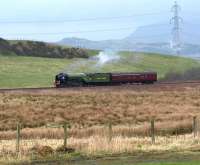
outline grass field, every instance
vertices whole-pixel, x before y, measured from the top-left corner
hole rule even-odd
[[[131,125],[134,129],[133,134],[142,135],[146,135],[147,125],[151,116],[155,116],[157,121],[156,126],[165,130],[166,129],[168,133],[172,134],[177,129],[184,133],[190,133],[192,128],[192,115],[200,115],[199,109],[200,103],[199,87],[188,87],[181,89],[178,88],[173,91],[162,91],[162,85],[157,91],[153,92],[149,91],[142,86],[143,91],[136,92],[130,87],[121,89],[115,88],[109,88],[104,90],[90,88],[88,89],[81,89],[75,90],[73,89],[53,91],[42,91],[35,93],[27,92],[29,93],[14,93],[0,94],[0,129],[5,130],[16,129],[16,121],[20,121],[27,127],[39,127],[51,122],[59,123],[64,121],[68,121],[76,128],[90,128],[93,126],[101,126],[111,122],[115,125]],[[122,128],[115,132],[123,131],[129,135],[129,127]],[[85,133],[86,135],[95,130],[100,133],[102,128],[94,128]],[[81,131],[74,131],[79,133],[81,138]]]
[[[189,162],[178,162],[174,163],[176,162],[173,162],[169,163],[171,162],[167,163],[166,162],[164,163],[165,162],[157,163],[150,163],[136,164],[139,165],[200,165],[200,161],[191,161]]]
[[[27,161],[31,162],[36,160],[37,162],[44,161],[43,165],[50,164],[48,161],[56,162],[56,159],[59,164],[63,161],[63,165],[66,165],[66,159],[69,165],[88,165],[92,164],[113,165],[131,165],[143,162],[144,163],[140,165],[154,165],[152,164],[161,165],[176,165],[183,164],[183,165],[191,163],[191,165],[200,162],[199,143],[199,138],[194,139],[192,135],[184,135],[176,137],[177,136],[167,137],[156,137],[156,144],[152,144],[150,137],[127,137],[121,136],[115,137],[109,142],[107,137],[97,136],[92,136],[89,138],[68,138],[67,143],[68,147],[76,149],[76,153],[71,154],[61,153],[58,152],[58,148],[63,145],[63,139],[38,139],[20,140],[20,152],[19,157],[16,157],[15,150],[16,140],[1,140],[0,151],[0,162],[6,162],[10,161],[15,162],[19,161],[20,162]],[[50,147],[50,150],[41,150],[47,146]],[[77,159],[81,162],[69,161],[70,159],[75,160]],[[84,161],[86,159],[90,160],[92,161]],[[171,162],[178,162],[176,163],[169,163]]]
[[[51,86],[53,85],[54,75],[64,68],[64,67],[70,63],[70,60],[66,59],[56,59],[44,58],[34,57],[12,56],[2,56],[1,54],[0,59],[0,87],[3,88],[25,87],[40,87]]]
[[[34,92],[24,91],[4,93],[0,93],[0,142],[0,161],[9,161],[7,160],[17,161],[15,148],[16,142],[16,123],[21,122],[24,127],[21,132],[20,153],[19,161],[30,161],[33,159],[33,153],[32,149],[36,146],[50,146],[57,157],[50,156],[53,161],[61,159],[62,155],[57,155],[56,149],[63,144],[63,128],[46,128],[44,125],[48,123],[62,123],[66,121],[72,125],[67,131],[68,138],[67,143],[68,146],[74,148],[79,155],[88,157],[92,159],[99,156],[103,158],[112,155],[129,155],[148,153],[148,155],[136,160],[136,162],[142,162],[154,155],[158,156],[148,161],[155,162],[159,165],[165,165],[163,160],[165,160],[162,155],[163,152],[171,153],[175,158],[166,157],[166,162],[180,162],[180,165],[189,164],[186,162],[194,162],[192,165],[199,161],[199,155],[200,141],[198,135],[195,139],[192,133],[192,117],[197,115],[199,120],[200,94],[200,85],[184,85],[181,87],[177,84],[173,87],[169,84],[170,90],[165,90],[162,85],[148,86],[131,86],[113,87],[68,89],[54,90],[47,90]],[[156,143],[152,144],[150,136],[150,118],[155,117]],[[194,152],[198,157],[186,159],[184,155],[180,156],[176,152]],[[109,142],[109,134],[108,123],[113,122],[112,133],[112,140]],[[118,165],[112,162],[104,165]],[[126,163],[126,161],[122,164],[131,165],[136,163]],[[40,157],[34,157],[37,161]],[[48,157],[41,157],[48,160]],[[38,151],[36,156],[40,154]]]
[[[151,154],[138,159],[134,162],[145,162],[141,165],[199,165],[199,152],[200,142],[199,138],[193,138],[192,131],[192,120],[193,116],[199,116],[200,98],[200,86],[188,86],[180,87],[180,85],[173,87],[169,86],[170,90],[164,90],[162,86],[136,86],[91,88],[51,90],[32,92],[20,92],[0,93],[0,162],[12,162],[31,161],[33,157],[32,147],[43,145],[51,147],[56,154],[56,148],[63,144],[63,128],[46,128],[44,124],[51,123],[62,123],[66,121],[70,123],[71,127],[68,131],[68,139],[67,144],[76,150],[77,154],[92,158],[98,156],[104,157],[111,155],[142,154],[146,152]],[[21,87],[34,87],[51,86],[54,78],[55,74],[62,70],[78,72],[94,71],[95,68],[98,71],[144,71],[148,70],[157,71],[161,79],[165,74],[171,71],[183,72],[194,67],[200,67],[200,63],[191,59],[169,56],[164,56],[152,54],[143,54],[124,52],[119,55],[121,59],[112,61],[100,66],[93,60],[73,59],[56,59],[14,56],[15,55],[6,56],[0,55],[0,88]],[[20,121],[25,128],[21,131],[20,152],[19,157],[16,157],[16,123]],[[150,134],[150,118],[155,117],[156,143],[152,145]],[[108,143],[108,123],[113,122],[112,135],[112,141]],[[188,154],[179,156],[176,152],[186,152],[194,152],[194,158]],[[99,164],[106,165],[118,165],[117,162],[103,162]],[[62,155],[56,155],[57,157],[50,155],[51,160],[62,159]],[[172,155],[165,158],[159,153],[166,152]],[[126,161],[122,163],[126,165],[135,165]],[[157,157],[151,158],[154,152]],[[151,163],[146,163],[148,158]],[[184,158],[188,155],[188,159]]]
[[[128,71],[130,72],[135,71],[154,71],[158,72],[160,78],[164,77],[165,74],[171,71],[183,72],[194,67],[200,67],[200,63],[194,60],[185,58],[164,55],[146,54],[138,53],[124,52],[119,54],[120,58],[118,61],[109,62],[100,66],[95,62],[91,60],[77,59],[54,59],[46,58],[30,57],[26,57],[11,55],[0,55],[0,88],[28,87],[43,87],[52,86],[55,74],[61,71],[76,72],[92,72],[99,71],[104,72],[119,71],[123,72]],[[91,54],[93,55],[96,51],[92,51]]]

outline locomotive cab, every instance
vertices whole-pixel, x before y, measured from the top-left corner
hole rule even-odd
[[[64,73],[59,73],[61,74],[56,75],[55,80],[55,87],[64,87],[65,85],[66,84],[67,84],[68,79],[68,75]]]

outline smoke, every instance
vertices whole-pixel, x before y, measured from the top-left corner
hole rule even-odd
[[[104,72],[106,67],[108,66],[112,66],[117,64],[117,62],[119,62],[121,58],[121,57],[117,51],[111,50],[104,50],[106,51],[102,51],[96,56],[91,58],[91,60],[95,61],[96,64],[93,66],[91,66],[91,70],[97,72]],[[105,70],[108,71],[112,71],[112,67],[111,69],[110,67],[111,70]]]
[[[119,56],[118,52],[110,50],[106,50],[108,51],[103,51],[98,54],[95,58],[97,60],[97,64],[101,66],[106,64],[109,63],[118,62],[116,61],[120,60],[120,54]]]
[[[117,63],[121,58],[121,57],[117,51],[109,50],[99,52],[96,56],[93,56],[88,59],[77,59],[74,61],[63,70],[63,72],[70,73],[75,73],[92,72],[103,72],[105,67],[108,65],[113,65]]]
[[[80,73],[85,72],[86,69],[89,64],[89,61],[85,59],[77,59],[75,60],[65,68],[62,72],[69,73]]]

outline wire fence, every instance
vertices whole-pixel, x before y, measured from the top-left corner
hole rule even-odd
[[[115,152],[120,152],[131,151],[141,149],[156,149],[160,148],[170,149],[176,146],[184,149],[195,145],[200,143],[199,137],[200,133],[200,121],[198,117],[194,116],[191,122],[192,126],[192,130],[186,134],[180,134],[175,132],[174,134],[163,133],[161,134],[157,129],[157,122],[155,118],[151,118],[150,122],[147,124],[147,128],[145,136],[140,136],[135,132],[137,128],[132,128],[131,125],[127,126],[117,126],[110,123],[107,124],[102,127],[75,129],[66,122],[61,124],[51,123],[42,128],[35,128],[31,130],[27,130],[27,128],[23,128],[21,123],[17,123],[16,127],[16,131],[10,133],[10,138],[8,132],[4,132],[7,136],[7,138],[5,134],[5,140],[2,135],[0,142],[0,155],[11,154],[26,154],[31,153],[35,146],[47,146],[52,148],[52,150],[57,150],[57,148],[62,147],[65,149],[73,149],[80,152],[84,152],[89,153],[97,151],[103,151],[105,150]]]

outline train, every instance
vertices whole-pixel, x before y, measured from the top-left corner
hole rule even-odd
[[[94,86],[92,85],[98,86],[111,85],[130,84],[135,84],[133,83],[142,84],[152,84],[156,82],[157,80],[157,73],[155,72],[137,72],[133,73],[60,73],[55,76],[55,84],[54,82],[55,87],[60,88],[64,87],[77,86]]]

